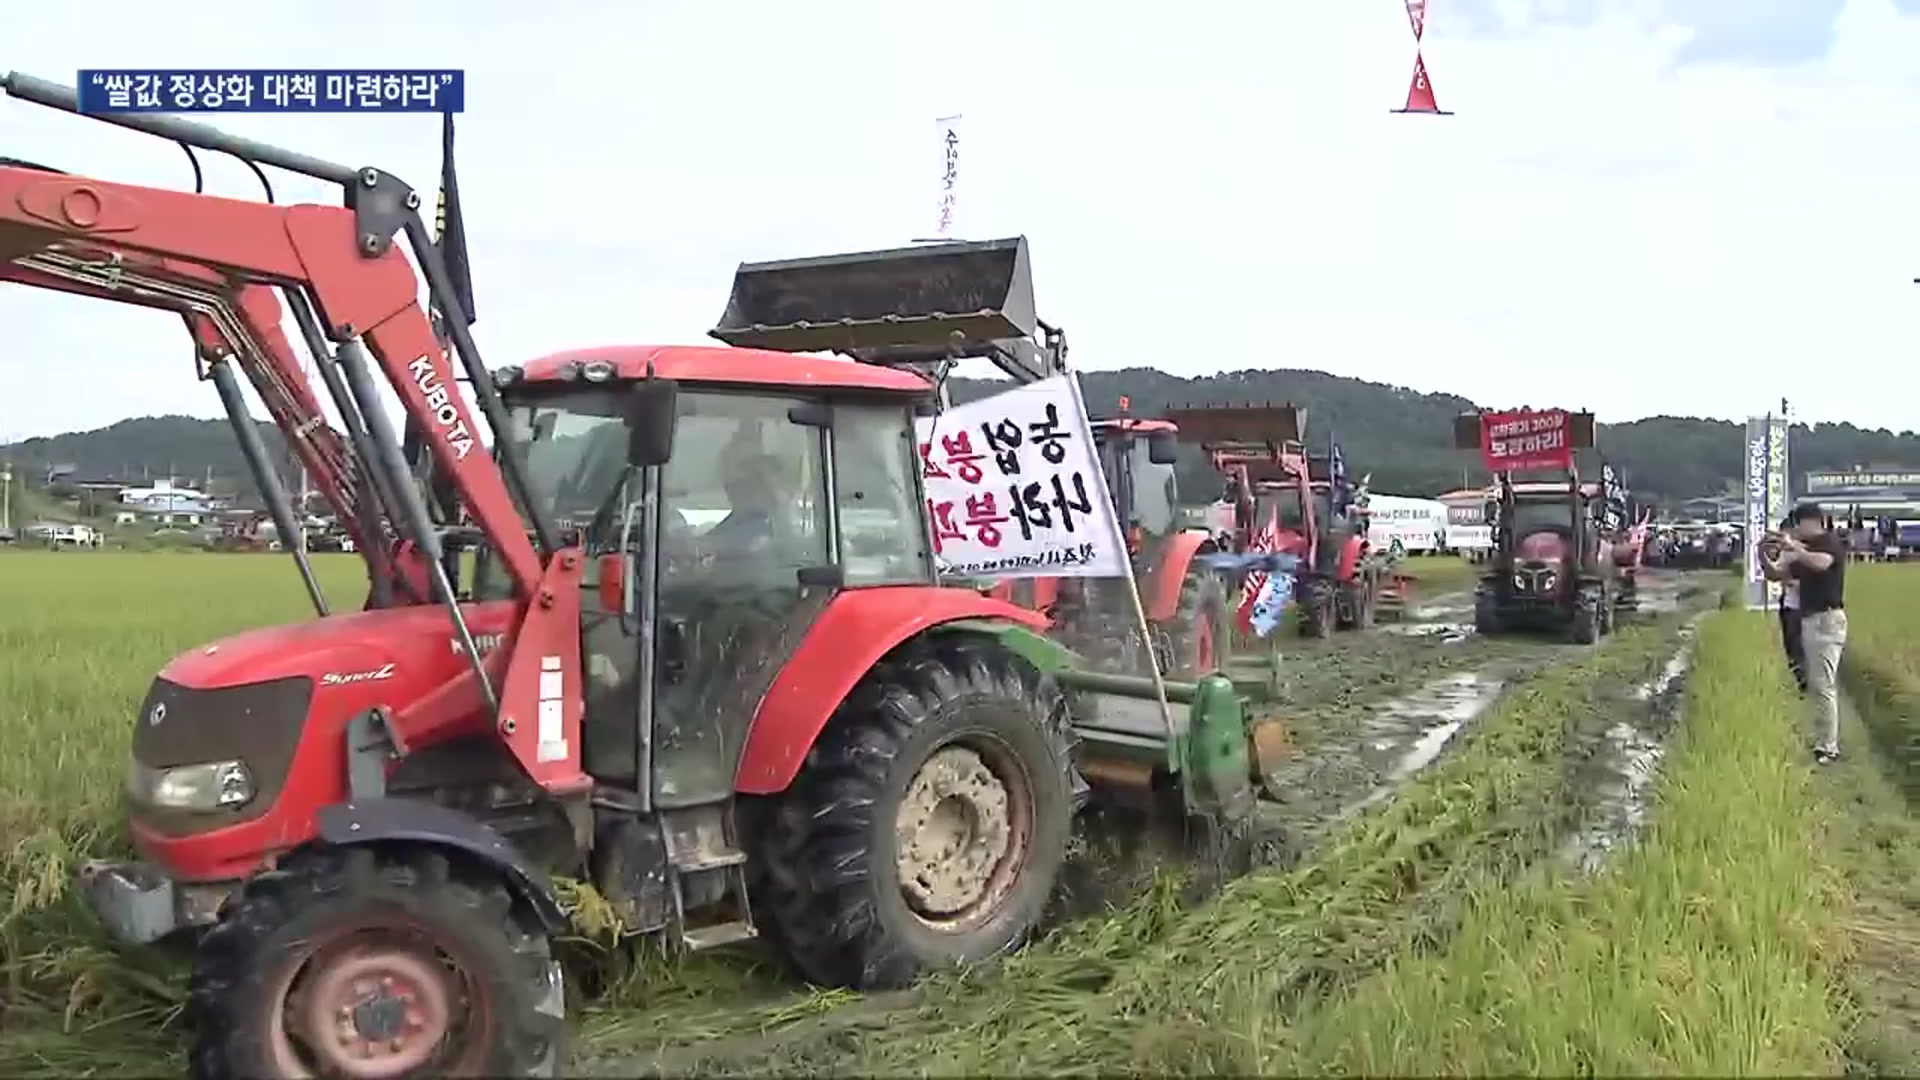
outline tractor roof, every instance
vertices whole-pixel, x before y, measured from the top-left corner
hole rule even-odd
[[[615,345],[570,350],[535,359],[521,365],[527,382],[559,382],[572,378],[584,364],[611,363],[616,379],[641,379],[651,374],[689,384],[723,384],[764,387],[772,390],[822,388],[917,395],[931,394],[933,387],[925,378],[908,371],[849,360],[750,348],[692,345]]]

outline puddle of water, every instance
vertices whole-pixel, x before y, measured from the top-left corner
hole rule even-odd
[[[1436,679],[1411,694],[1384,703],[1365,721],[1363,755],[1381,778],[1372,791],[1341,814],[1343,818],[1382,801],[1408,779],[1433,763],[1458,733],[1487,709],[1503,688],[1505,681],[1483,672],[1462,672]]]
[[[1643,718],[1644,727],[1617,721],[1599,739],[1593,755],[1582,770],[1596,809],[1591,823],[1567,840],[1560,853],[1563,863],[1590,875],[1603,867],[1612,851],[1635,838],[1649,817],[1652,784],[1666,750],[1664,733],[1677,721],[1678,700],[1669,697],[1689,670],[1693,652],[1693,636],[1704,612],[1680,629],[1680,647],[1654,678],[1636,687],[1631,696],[1638,701],[1652,704],[1650,714]]]
[[[1411,618],[1418,620],[1432,620],[1472,612],[1472,598],[1471,593],[1447,593],[1434,598],[1427,603],[1413,607],[1409,613]]]
[[[1411,623],[1384,624],[1379,627],[1387,633],[1411,637],[1438,637],[1443,643],[1450,644],[1464,641],[1475,632],[1471,623],[1455,622],[1415,622]]]

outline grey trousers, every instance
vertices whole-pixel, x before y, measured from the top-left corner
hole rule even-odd
[[[1831,610],[1803,615],[1801,633],[1807,668],[1808,703],[1812,714],[1816,750],[1838,754],[1839,717],[1837,675],[1847,636],[1848,624],[1845,610]]]

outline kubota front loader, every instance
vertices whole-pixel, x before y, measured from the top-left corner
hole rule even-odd
[[[85,866],[79,884],[96,915],[125,942],[191,939],[196,945],[186,1009],[191,1074],[200,1078],[557,1076],[565,1062],[566,984],[551,942],[567,928],[550,875],[588,879],[633,929],[697,950],[769,935],[806,978],[825,985],[901,986],[930,969],[988,961],[1027,939],[1047,905],[1088,780],[1175,797],[1189,815],[1233,821],[1250,811],[1263,741],[1223,676],[1167,685],[1171,716],[1146,681],[1101,673],[1045,635],[1044,615],[936,580],[912,427],[935,387],[907,370],[748,348],[625,345],[565,352],[492,371],[483,362],[414,190],[382,169],[345,167],[165,116],[114,115],[114,125],[340,185],[345,206],[275,205],[108,181],[0,160],[0,280],[179,313],[282,535],[294,535],[293,512],[253,425],[239,380],[250,382],[368,564],[369,590],[361,611],[331,613],[299,545],[288,545],[317,610],[313,620],[238,634],[178,656],[155,677],[134,717],[126,782],[132,852]],[[75,91],[16,73],[0,77],[8,97],[78,114]],[[391,390],[433,465],[429,499],[380,393]],[[330,425],[279,322],[290,312],[344,430]],[[417,261],[449,341],[438,341],[400,237]]]

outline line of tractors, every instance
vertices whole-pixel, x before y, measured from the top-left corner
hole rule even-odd
[[[1122,582],[1040,579],[984,588],[940,578],[916,447],[915,417],[938,406],[948,365],[979,356],[1026,382],[1066,370],[1065,335],[1034,316],[1024,239],[740,266],[712,346],[627,345],[570,350],[496,369],[485,363],[418,193],[384,169],[340,165],[157,114],[102,117],[123,128],[338,185],[343,205],[276,205],[116,182],[0,158],[0,281],[173,313],[185,324],[281,536],[297,523],[241,390],[249,385],[365,563],[368,590],[355,611],[333,611],[300,544],[290,549],[315,616],[193,648],[159,671],[130,724],[129,857],[88,863],[77,882],[99,919],[124,942],[195,941],[186,1008],[194,1077],[555,1076],[565,1060],[567,984],[553,944],[569,931],[553,878],[590,882],[633,933],[695,950],[761,938],[808,981],[859,988],[903,986],[930,970],[992,959],[1027,940],[1047,906],[1083,807],[1146,801],[1188,820],[1233,825],[1271,796],[1282,739],[1223,668],[1266,584],[1221,574],[1221,559],[1292,579],[1300,630],[1322,636],[1405,601],[1406,584],[1347,502],[1341,469],[1304,451],[1301,411],[1287,406],[1214,408],[1100,422],[1102,465],[1130,538],[1147,633]],[[1553,494],[1502,479],[1496,517],[1504,538],[1476,616],[1487,630],[1569,608],[1576,638],[1603,634],[1632,579],[1600,544],[1596,502],[1575,476]],[[1235,517],[1225,533],[1176,527],[1173,446],[1197,441],[1221,473]],[[13,72],[0,78],[9,98],[81,115],[74,89]],[[1149,655],[1172,679],[1141,677]],[[1533,524],[1536,504],[1564,511]]]

